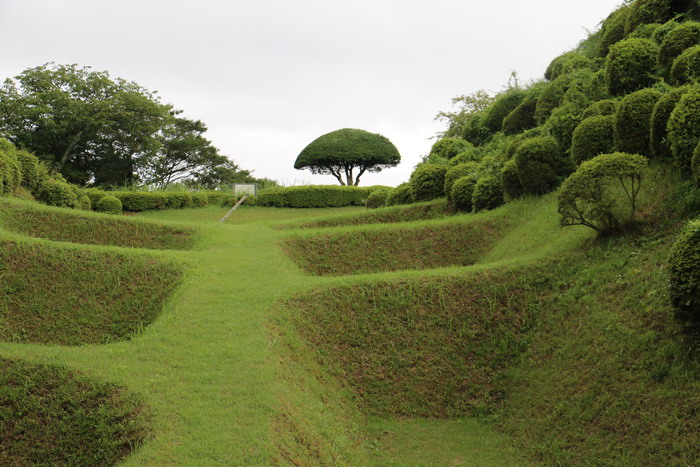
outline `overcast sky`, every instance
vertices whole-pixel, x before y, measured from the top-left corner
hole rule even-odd
[[[470,0],[351,0],[292,0],[223,1],[139,0],[0,0],[0,78],[14,77],[24,69],[51,62],[89,66],[158,91],[163,101],[183,110],[186,117],[203,120],[209,127],[208,138],[242,168],[254,170],[256,176],[277,179],[285,184],[336,183],[333,178],[292,169],[299,152],[316,137],[339,128],[359,128],[385,135],[397,146],[402,156],[402,164],[379,174],[363,175],[362,184],[395,185],[407,180],[413,167],[432,145],[431,137],[444,127],[432,119],[439,110],[449,110],[452,96],[483,90],[500,91],[514,70],[523,82],[540,78],[551,59],[574,46],[618,5],[621,0],[504,0],[489,2]]]

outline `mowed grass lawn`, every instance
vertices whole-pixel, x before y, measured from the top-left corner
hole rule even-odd
[[[275,420],[283,410],[280,396],[294,391],[279,370],[285,352],[268,324],[276,317],[275,303],[312,288],[342,282],[343,278],[312,277],[305,274],[283,253],[280,244],[291,233],[274,227],[275,222],[359,212],[365,208],[303,210],[246,207],[236,210],[225,225],[218,222],[228,209],[210,207],[145,213],[137,217],[167,221],[175,225],[195,225],[202,231],[191,251],[160,251],[151,253],[184,262],[186,266],[183,284],[168,302],[162,315],[133,340],[114,344],[71,347],[33,344],[0,344],[0,352],[3,357],[62,364],[100,379],[121,385],[141,394],[152,411],[153,437],[125,461],[125,465],[268,465],[279,458]],[[520,463],[508,439],[475,422],[435,421],[415,425],[374,420],[357,442],[346,442],[343,463],[390,465],[492,465]],[[329,430],[342,438],[345,428],[339,426]],[[466,268],[447,268],[446,274],[462,273]],[[556,219],[553,212],[549,223],[556,229]],[[353,276],[352,280],[362,280],[373,276]],[[430,449],[409,449],[421,445],[434,447]]]

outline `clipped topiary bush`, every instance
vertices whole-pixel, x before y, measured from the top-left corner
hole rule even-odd
[[[527,96],[527,92],[521,89],[514,88],[507,91],[496,97],[496,99],[486,110],[483,122],[484,126],[494,133],[502,130],[504,120]]]
[[[255,202],[257,206],[274,207],[305,208],[318,208],[352,206],[363,206],[367,198],[376,187],[339,186],[334,185],[311,185],[307,186],[301,186],[281,187],[262,191],[258,196]]]
[[[537,126],[537,122],[535,116],[537,105],[539,98],[539,93],[528,96],[510,113],[504,118],[502,129],[504,133],[508,135],[520,133],[526,130]]]
[[[138,212],[149,210],[157,210],[166,208],[168,205],[168,194],[164,192],[97,192],[92,195],[88,193],[95,206],[103,196],[110,195],[116,197],[120,200],[125,211]],[[98,198],[96,203],[94,198]]]
[[[544,125],[547,133],[555,139],[561,153],[569,153],[572,142],[573,134],[576,128],[582,122],[582,111],[576,104],[568,103],[556,109]]]
[[[657,158],[664,158],[671,157],[671,152],[670,145],[667,139],[668,133],[667,127],[670,116],[681,97],[692,88],[685,86],[684,87],[674,88],[663,94],[657,102],[651,117],[650,148],[651,155]]]
[[[510,160],[505,163],[500,172],[501,187],[505,197],[509,200],[517,199],[525,193],[519,177],[517,167],[514,160]]]
[[[594,64],[592,60],[579,52],[575,51],[571,51],[563,54],[555,58],[548,67],[545,72],[545,79],[551,81],[561,76],[582,68],[593,68]]]
[[[470,149],[463,151],[450,160],[449,163],[452,165],[456,165],[471,162],[479,162],[482,156],[482,148],[471,147]]]
[[[120,214],[122,211],[122,205],[121,201],[117,198],[113,196],[105,196],[98,202],[95,209],[99,212],[110,214]]]
[[[635,92],[624,97],[619,104],[615,120],[615,147],[617,151],[647,156],[651,154],[650,147],[651,121],[654,109],[662,94],[656,89],[648,88]]]
[[[557,187],[570,169],[561,153],[556,140],[548,136],[532,138],[523,142],[518,149],[514,159],[521,184],[526,194],[543,194]]]
[[[538,99],[536,107],[535,116],[538,124],[542,124],[547,120],[554,110],[562,104],[566,92],[571,81],[571,75],[562,75],[551,82],[548,86],[544,88]]]
[[[679,316],[688,321],[696,323],[700,320],[700,220],[693,220],[688,223],[685,229],[676,241],[670,251],[669,258],[669,289],[673,305],[679,309]]]
[[[673,30],[681,24],[674,20],[670,20],[657,27],[652,35],[651,39],[658,44],[662,45],[667,35]]]
[[[192,201],[194,206],[199,208],[207,206],[209,201],[207,193],[197,192],[196,193],[192,193]]]
[[[694,89],[683,95],[674,109],[669,118],[668,125],[668,139],[670,143],[672,154],[681,168],[688,169],[691,161],[694,150],[700,140],[700,90]]]
[[[625,33],[630,34],[642,24],[663,23],[672,18],[673,13],[671,5],[672,0],[635,0],[630,6],[625,25]]]
[[[78,197],[74,188],[67,183],[50,178],[44,180],[38,190],[37,199],[44,203],[52,206],[72,208],[76,208],[79,206]]]
[[[20,185],[21,181],[21,171],[18,163],[14,156],[14,151],[10,152],[6,152],[0,149],[0,196],[6,196],[14,193]]]
[[[447,167],[434,164],[422,164],[415,169],[410,178],[409,182],[413,200],[417,202],[423,201],[427,201],[445,196],[444,190],[445,178]]]
[[[693,46],[700,44],[700,23],[696,22],[687,22],[679,25],[668,32],[661,43],[659,54],[659,62],[662,67],[669,69],[673,64],[676,58],[684,51]]]
[[[194,205],[191,194],[187,192],[164,192],[167,199],[166,204],[166,208],[175,208],[175,209],[191,207]]]
[[[484,124],[484,113],[478,113],[470,116],[464,127],[462,134],[462,138],[476,146],[480,146],[486,143],[490,138],[492,133]]]
[[[457,165],[447,170],[445,177],[444,192],[447,198],[448,202],[452,202],[451,194],[453,185],[456,180],[465,176],[473,174],[478,170],[478,164],[475,162],[469,162]]]
[[[608,55],[609,51],[612,46],[625,38],[625,26],[629,12],[629,6],[624,6],[611,13],[601,25],[601,36],[599,56],[604,57]]]
[[[92,206],[90,198],[86,195],[80,195],[78,198],[78,208],[82,210],[89,211],[92,209]]]
[[[662,25],[658,23],[652,23],[650,24],[643,24],[637,27],[633,32],[629,34],[628,38],[637,38],[650,39],[656,41],[653,39],[656,29]]]
[[[369,209],[374,209],[382,207],[386,205],[387,198],[389,193],[389,189],[379,189],[370,193],[365,202],[365,207]]]
[[[500,181],[495,177],[492,176],[479,179],[475,184],[472,199],[472,207],[475,212],[494,209],[504,204],[504,196]]]
[[[700,141],[694,151],[693,156],[691,162],[691,169],[693,177],[696,183],[696,185],[700,186]]]
[[[674,60],[671,70],[670,77],[672,82],[678,85],[692,83],[696,83],[700,81],[700,45],[697,45],[686,50]]]
[[[457,179],[452,186],[451,198],[455,206],[459,211],[466,212],[471,212],[473,207],[472,202],[474,190],[477,180],[476,176],[472,174]]]
[[[615,120],[615,115],[604,115],[600,116],[596,116],[585,119],[577,126],[573,134],[571,150],[571,157],[574,163],[578,165],[601,154],[610,153],[614,150]]]
[[[402,183],[390,191],[387,197],[386,201],[386,205],[389,206],[411,204],[413,201],[411,190],[409,183]]]
[[[36,156],[24,150],[15,150],[14,155],[20,169],[21,175],[21,185],[28,189],[30,192],[35,193],[41,184],[48,176],[48,172],[46,169]]]
[[[623,153],[615,153],[601,155],[583,163],[563,184],[558,196],[558,210],[561,217],[561,226],[581,225],[589,227],[601,233],[606,233],[619,230],[633,217],[636,210],[636,198],[640,190],[643,173],[647,165],[647,159],[642,156]]]
[[[473,147],[471,143],[459,138],[442,138],[434,143],[429,154],[432,155],[449,160],[461,153]]]
[[[615,101],[609,99],[606,99],[595,102],[585,109],[582,115],[582,117],[584,120],[591,117],[598,116],[614,115],[617,110],[617,105]]]
[[[605,70],[606,83],[609,93],[616,96],[627,94],[653,85],[657,79],[655,75],[659,47],[653,41],[646,39],[636,39],[632,38],[619,42],[612,47],[606,59]]]

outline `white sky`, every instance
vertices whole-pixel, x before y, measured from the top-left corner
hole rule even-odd
[[[540,78],[551,59],[574,46],[618,5],[622,0],[477,0],[373,0],[294,0],[221,1],[211,0],[0,0],[0,79],[15,76],[25,69],[49,62],[90,66],[158,91],[163,101],[183,110],[186,117],[203,120],[209,127],[208,138],[242,168],[254,170],[254,175],[276,179],[286,184],[337,183],[333,178],[292,169],[297,154],[316,137],[339,128],[359,128],[385,135],[396,145],[402,156],[401,165],[377,174],[364,174],[361,184],[395,185],[407,180],[413,168],[434,142],[430,138],[444,127],[432,119],[439,110],[448,110],[453,96],[483,89],[498,91],[505,85],[512,70],[517,71],[522,82]]]

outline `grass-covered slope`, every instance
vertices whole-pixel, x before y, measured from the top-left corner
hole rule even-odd
[[[102,343],[129,338],[154,320],[161,311],[165,300],[177,285],[181,276],[181,269],[173,263],[163,261],[152,257],[87,249],[58,248],[43,242],[0,240],[0,341],[47,343],[70,345]]]
[[[90,213],[79,212],[62,208],[53,208],[29,202],[23,202],[6,198],[0,200],[0,226],[8,230],[27,236],[51,240],[87,244],[110,245],[124,247],[156,249],[189,249],[193,246],[195,230],[191,228],[176,227],[126,218]]]
[[[33,465],[114,465],[139,446],[148,436],[148,421],[145,415],[142,401],[115,385],[94,381],[58,366],[39,365],[0,358],[0,464],[8,466]]]

